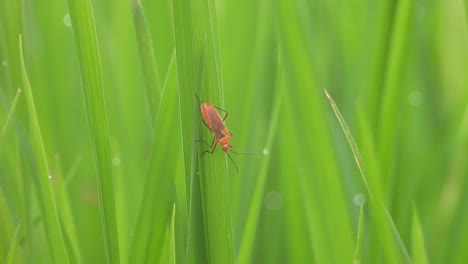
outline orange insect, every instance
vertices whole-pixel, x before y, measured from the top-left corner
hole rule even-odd
[[[203,140],[197,140],[203,142],[212,149],[210,150],[205,150],[202,155],[206,153],[213,154],[216,148],[217,144],[219,144],[223,150],[228,156],[233,163],[238,173],[238,168],[234,161],[228,153],[229,149],[233,154],[241,154],[252,155],[256,153],[250,153],[236,152],[231,149],[233,147],[230,143],[230,141],[232,134],[228,129],[224,122],[229,114],[227,111],[213,105],[209,103],[203,102],[203,104],[197,96],[196,96],[199,104],[203,122],[210,130],[210,131],[214,133],[214,137],[211,146]],[[216,109],[224,112],[225,114],[223,119]]]

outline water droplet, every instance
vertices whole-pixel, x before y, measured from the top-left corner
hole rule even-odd
[[[415,91],[410,92],[408,96],[408,100],[410,105],[414,107],[419,107],[423,102],[423,94],[420,92],[415,90]]]
[[[119,157],[114,157],[112,160],[112,165],[116,167],[120,165],[121,163],[121,161]]]
[[[269,150],[267,149],[263,149],[262,154],[265,155],[269,155]]]
[[[366,200],[366,199],[365,195],[361,193],[357,193],[354,197],[353,200],[354,204],[358,206],[362,206],[361,205],[365,204]]]
[[[47,177],[50,179],[52,179],[52,176],[50,175]]]
[[[279,192],[275,191],[271,191],[266,194],[264,200],[265,206],[267,209],[271,211],[278,210],[281,208],[282,208],[283,202],[282,194]]]
[[[63,18],[63,21],[64,25],[71,28],[72,26],[70,17],[69,13],[66,13]]]
[[[7,60],[3,60],[2,62],[2,66],[6,67],[7,65],[8,67],[8,63]]]

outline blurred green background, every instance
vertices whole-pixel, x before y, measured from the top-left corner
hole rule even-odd
[[[0,0],[0,261],[7,263],[398,263],[468,263],[468,169],[468,0],[400,0],[395,1],[233,0],[90,1],[86,0]],[[201,120],[195,95],[231,113],[225,122],[232,134],[231,143],[237,152],[257,152],[251,156],[230,154],[239,168],[239,173],[219,147],[213,155],[200,155],[207,147],[195,140],[211,141],[212,136]],[[323,90],[328,89],[358,146],[353,150]],[[23,34],[24,72],[18,38]]]

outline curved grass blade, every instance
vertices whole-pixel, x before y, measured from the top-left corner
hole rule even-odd
[[[64,241],[60,225],[55,198],[50,180],[50,174],[46,154],[36,110],[33,96],[26,69],[23,51],[22,38],[20,34],[19,39],[19,45],[21,65],[21,70],[28,109],[29,117],[31,125],[30,126],[32,139],[32,144],[34,151],[36,160],[38,175],[38,181],[37,192],[39,196],[39,202],[42,208],[44,225],[47,234],[49,249],[52,254],[52,259],[54,263],[69,263],[69,260]]]
[[[81,76],[81,83],[84,96],[86,113],[93,149],[97,174],[98,193],[101,213],[101,217],[106,259],[108,263],[117,263],[120,261],[118,232],[116,218],[114,190],[114,183],[110,151],[109,130],[103,86],[101,64],[94,18],[92,6],[90,0],[68,0],[69,11],[75,43],[78,55],[79,65]]]
[[[362,178],[370,197],[371,218],[376,224],[384,250],[386,258],[390,260],[391,263],[400,263],[404,261],[407,263],[411,263],[408,253],[404,245],[392,219],[383,202],[382,201],[382,193],[379,181],[375,176],[368,178],[364,166],[364,162],[356,143],[353,138],[351,132],[333,99],[331,97],[325,89],[324,91],[328,100],[339,122],[353,153],[354,158],[359,169]],[[395,244],[399,245],[401,249],[399,253]],[[378,161],[372,160],[373,164]]]

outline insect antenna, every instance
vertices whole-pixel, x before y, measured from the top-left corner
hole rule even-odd
[[[236,169],[237,173],[239,173],[238,168],[236,164],[232,158],[229,154],[230,153],[226,152],[227,155],[232,162]]]
[[[230,150],[231,152],[237,155],[237,154],[244,155],[256,155],[259,153],[253,152],[237,152],[231,149]]]

